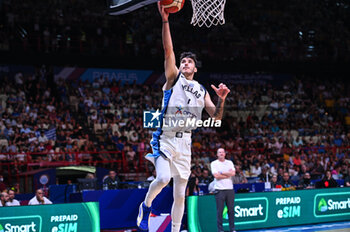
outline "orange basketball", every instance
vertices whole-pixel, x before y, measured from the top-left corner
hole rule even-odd
[[[185,0],[161,0],[160,3],[163,7],[164,5],[164,10],[169,13],[175,13],[179,11],[183,8]]]

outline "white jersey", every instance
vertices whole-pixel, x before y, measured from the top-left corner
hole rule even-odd
[[[153,153],[147,154],[146,158],[154,164],[155,159],[161,155],[166,157],[171,160],[171,176],[179,175],[182,178],[187,180],[190,176],[191,158],[191,135],[190,131],[196,128],[196,120],[201,120],[202,112],[205,105],[204,99],[206,92],[205,88],[196,81],[192,80],[187,80],[183,74],[180,72],[172,88],[168,90],[163,91],[164,96],[163,99],[161,117],[161,126],[153,133],[151,143]],[[188,120],[194,123],[187,125]]]
[[[195,80],[187,80],[183,74],[180,72],[177,78],[173,87],[169,90],[164,91],[164,94],[162,107],[164,112],[162,130],[167,131],[177,132],[190,131],[196,128],[196,121],[201,120],[203,108],[205,107],[205,102],[204,98],[206,93],[206,89]]]

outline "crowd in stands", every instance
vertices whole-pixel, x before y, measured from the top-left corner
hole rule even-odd
[[[1,76],[0,97],[0,171],[5,178],[28,170],[27,162],[32,164],[30,168],[35,168],[35,164],[47,166],[62,165],[62,162],[99,166],[127,172],[143,171],[152,172],[153,166],[142,158],[150,148],[149,143],[152,131],[143,127],[143,110],[160,109],[162,94],[161,87],[156,85],[152,86],[123,83],[114,80],[110,81],[101,77],[91,82],[54,80],[51,67],[41,66],[30,77],[19,73],[14,76]],[[192,161],[195,168],[194,176],[201,177],[203,170],[209,169],[210,162],[216,158],[216,150],[220,147],[225,147],[228,153],[227,157],[240,167],[243,177],[257,177],[267,169],[270,174],[283,176],[283,172],[287,172],[293,180],[298,180],[307,172],[311,174],[312,179],[320,179],[328,169],[335,179],[343,179],[349,175],[350,158],[349,154],[350,134],[348,129],[350,124],[349,109],[348,83],[335,81],[319,81],[303,76],[285,82],[282,86],[269,83],[256,85],[232,85],[230,94],[227,99],[223,126],[219,128],[200,128],[193,132]]]
[[[228,60],[279,61],[298,61],[302,60],[323,61],[349,61],[349,23],[350,7],[346,1],[304,1],[300,0],[287,2],[279,1],[261,2],[257,0],[242,1],[234,0],[226,2],[225,13],[226,25],[213,27],[209,30],[202,28],[194,28],[190,23],[192,15],[192,10],[190,2],[186,2],[184,9],[178,13],[171,16],[174,46],[183,50],[192,49],[198,53],[200,57],[212,60]],[[95,0],[89,1],[77,0],[73,2],[57,0],[42,1],[2,0],[0,8],[1,16],[0,39],[0,50],[16,52],[20,51],[31,52],[78,54],[109,54],[118,57],[163,57],[161,42],[161,21],[157,13],[156,3],[125,15],[117,16],[110,16],[105,14],[107,8],[104,1]]]
[[[143,110],[160,109],[162,96],[161,85],[142,85],[98,78],[92,82],[76,80],[68,82],[62,79],[55,81],[52,67],[42,65],[30,76],[19,73],[13,76],[0,75],[0,206],[11,206],[20,204],[14,197],[19,191],[19,184],[12,177],[32,169],[65,165],[87,165],[107,168],[121,172],[146,172],[151,175],[149,182],[155,177],[154,167],[142,157],[151,150],[149,145],[152,131],[143,127]],[[300,188],[298,189],[337,187],[340,180],[344,180],[344,186],[350,187],[350,111],[349,83],[337,80],[320,80],[307,76],[299,76],[280,85],[271,82],[251,84],[227,84],[231,91],[227,99],[222,128],[200,128],[193,132],[191,173],[186,195],[201,195],[201,186],[209,186],[213,180],[209,163],[216,159],[217,148],[224,147],[227,151],[226,159],[231,159],[235,165],[237,175],[232,178],[235,184],[253,182],[270,182],[272,188]],[[244,61],[293,62],[297,61],[338,62],[350,62],[350,51],[350,7],[346,1],[311,0],[280,1],[232,0],[226,2],[225,13],[226,24],[208,29],[191,26],[192,9],[188,1],[180,12],[169,17],[175,49],[195,51],[200,58],[212,61]],[[9,52],[16,55],[23,54],[111,55],[118,58],[153,59],[163,59],[163,49],[161,39],[161,21],[154,4],[122,16],[109,16],[105,14],[106,6],[104,1],[93,0],[87,1],[78,0],[72,1],[51,0],[45,1],[1,0],[0,5],[0,52]],[[119,177],[112,171],[104,184],[104,189],[114,189],[121,187]],[[30,204],[44,204],[51,203],[44,195],[42,190],[38,189]]]
[[[193,147],[193,161],[195,165],[205,169],[210,168],[210,162],[216,159],[215,151],[220,147],[225,147],[228,151],[227,157],[232,160],[238,169],[238,175],[234,183],[245,183],[247,178],[253,178],[264,182],[275,176],[278,182],[282,181],[284,175],[294,182],[294,186],[303,185],[304,174],[310,175],[311,180],[319,180],[327,176],[325,172],[330,172],[332,177],[336,180],[349,178],[350,174],[349,168],[350,164],[349,147],[350,138],[349,129],[350,122],[349,113],[349,99],[347,91],[348,87],[346,83],[334,81],[318,81],[312,78],[303,77],[302,79],[286,82],[278,88],[271,85],[235,85],[231,87],[231,92],[227,100],[225,122],[226,128],[221,128],[208,136],[205,129],[200,133],[194,134]],[[198,177],[202,176],[199,171]]]

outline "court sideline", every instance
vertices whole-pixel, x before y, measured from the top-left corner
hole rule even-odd
[[[350,221],[345,221],[347,222],[336,222],[320,224],[308,225],[297,226],[289,227],[282,227],[270,229],[248,230],[240,230],[240,232],[322,232],[350,232]],[[136,229],[131,229],[127,230],[101,230],[101,232],[130,232],[139,231]],[[180,232],[189,232],[185,230],[184,230]]]

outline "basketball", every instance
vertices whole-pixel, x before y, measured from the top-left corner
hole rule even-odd
[[[164,10],[169,13],[175,13],[179,11],[183,8],[185,0],[161,0],[160,3],[163,7],[164,5]]]

